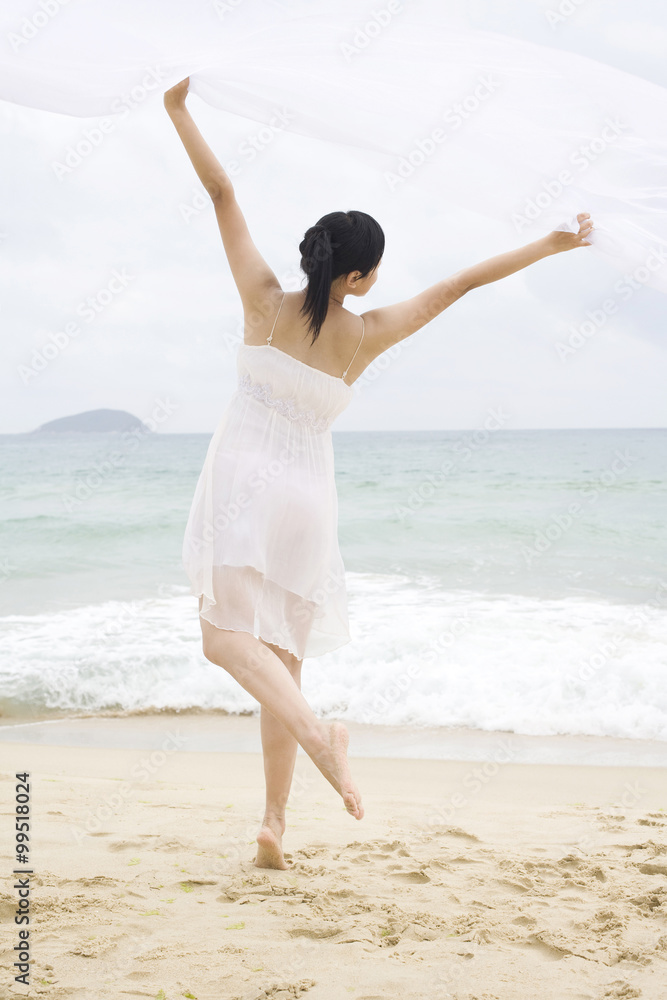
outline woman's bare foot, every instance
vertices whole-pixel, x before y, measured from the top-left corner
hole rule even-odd
[[[349,739],[349,734],[346,726],[342,722],[322,723],[328,745],[323,752],[312,758],[320,770],[342,797],[347,811],[356,818],[360,820],[364,814],[360,792],[352,780],[347,755],[347,750]]]
[[[288,866],[284,859],[282,847],[282,837],[285,828],[284,824],[266,817],[256,839],[258,848],[254,865],[260,868],[268,868],[286,870]]]

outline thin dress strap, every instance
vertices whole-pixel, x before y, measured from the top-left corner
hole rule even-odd
[[[360,317],[362,321],[362,330],[361,337],[358,344],[354,354],[351,360],[346,369],[343,373],[341,377],[344,382],[345,377],[355,358],[361,344],[364,335],[365,325],[363,317]]]
[[[275,328],[277,321],[279,315],[285,298],[286,293],[284,292],[278,311],[274,320],[274,323],[270,334],[267,339],[266,343],[271,344],[272,339]]]

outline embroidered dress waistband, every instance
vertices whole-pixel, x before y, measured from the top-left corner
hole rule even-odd
[[[238,386],[241,390],[253,396],[261,401],[266,405],[275,409],[284,416],[305,426],[310,427],[316,431],[326,431],[330,425],[330,420],[326,417],[319,418],[313,410],[298,410],[293,399],[287,399],[272,396],[273,388],[270,383],[261,384],[253,381],[249,375],[245,374],[239,378]]]

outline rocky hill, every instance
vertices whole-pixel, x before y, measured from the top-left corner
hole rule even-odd
[[[120,410],[106,409],[97,409],[73,415],[59,418],[45,423],[31,433],[42,434],[81,432],[85,433],[94,432],[123,432],[139,430],[143,432],[149,432],[148,427],[140,420],[128,412]]]

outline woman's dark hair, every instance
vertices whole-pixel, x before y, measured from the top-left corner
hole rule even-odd
[[[313,226],[307,230],[299,247],[301,258],[300,266],[308,278],[306,298],[300,312],[308,317],[308,331],[312,333],[312,344],[317,340],[328,310],[332,282],[339,276],[358,270],[364,278],[379,264],[384,251],[385,237],[380,225],[369,215],[360,211],[337,211],[324,216]]]

